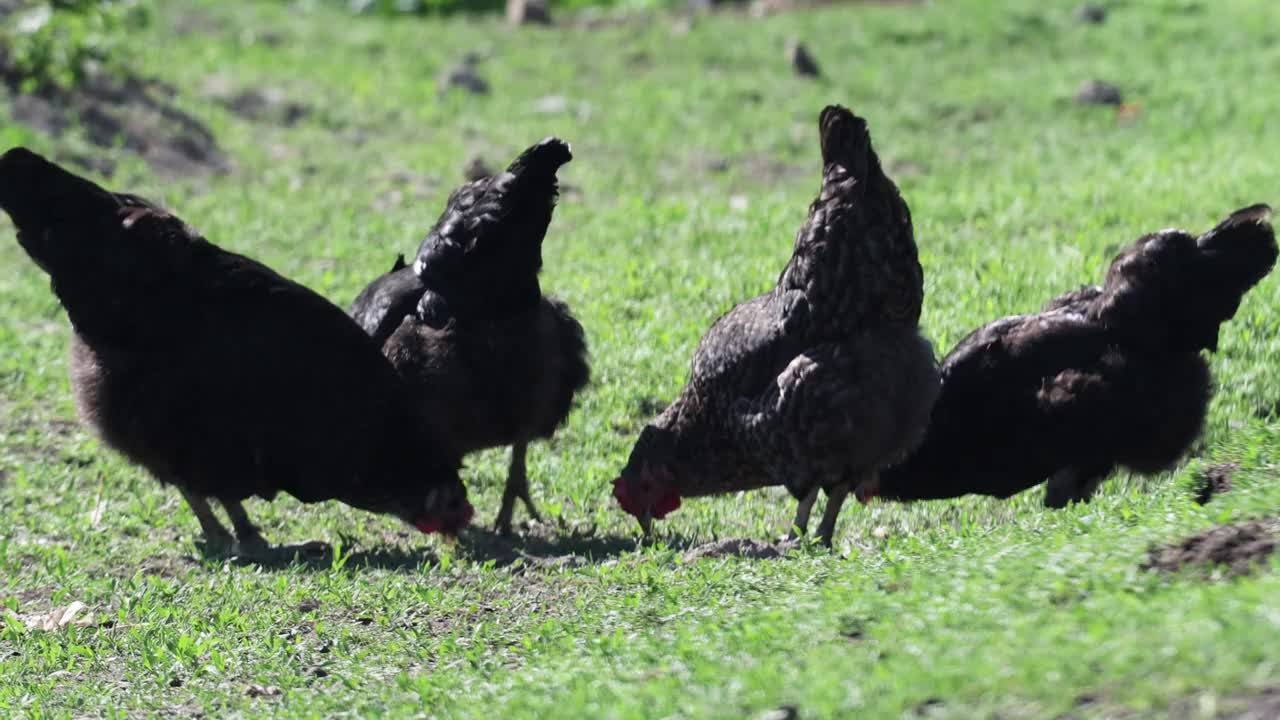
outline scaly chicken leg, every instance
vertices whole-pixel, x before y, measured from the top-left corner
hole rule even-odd
[[[827,502],[819,529],[818,536],[822,544],[828,548],[832,547],[832,541],[836,524],[844,502],[850,491],[850,485],[847,481],[826,490]]]
[[[807,534],[812,508],[816,501],[820,488],[815,485],[804,498],[798,501],[796,515],[787,537],[788,542],[796,540],[801,536]]]
[[[258,529],[251,521],[241,502],[237,501],[219,500],[232,522],[236,537],[235,554],[248,557],[262,557],[268,555],[271,549],[270,544],[263,538]]]
[[[495,523],[496,531],[503,535],[510,535],[512,531],[511,526],[515,500],[520,499],[535,522],[542,522],[542,518],[536,509],[529,493],[526,464],[527,443],[513,443],[509,472],[500,510]]]
[[[206,545],[212,548],[223,549],[232,547],[234,543],[233,537],[222,525],[213,513],[207,499],[179,485],[182,494],[201,526]]]

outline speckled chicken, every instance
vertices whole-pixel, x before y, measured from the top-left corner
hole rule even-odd
[[[458,475],[459,459],[441,451],[406,395],[404,382],[360,328],[327,300],[252,260],[210,244],[182,220],[135,195],[112,193],[19,147],[0,157],[0,205],[16,224],[19,244],[52,279],[52,287],[73,325],[69,373],[81,418],[110,446],[183,493],[212,547],[231,548],[234,541],[210,509],[209,499],[217,499],[230,517],[242,555],[268,550],[241,503],[252,495],[271,500],[281,490],[307,503],[335,499],[365,510],[395,515],[425,531],[455,531],[468,520],[471,511]]]
[[[860,497],[904,500],[954,497],[970,493],[1006,497],[1048,481],[1043,501],[1051,508],[1089,499],[1103,480],[1119,466],[1146,475],[1174,467],[1200,434],[1212,392],[1210,370],[1200,350],[1216,351],[1220,325],[1233,317],[1245,293],[1267,275],[1276,261],[1277,248],[1266,205],[1256,205],[1236,212],[1199,238],[1180,230],[1165,230],[1142,237],[1113,260],[1103,285],[1083,288],[1050,301],[1040,313],[1002,318],[973,331],[943,360],[943,385],[925,441],[902,465],[883,472],[879,486],[867,486]]]
[[[584,331],[563,302],[542,294],[538,274],[542,264],[541,245],[551,220],[558,192],[556,172],[572,158],[568,144],[552,137],[527,149],[503,173],[469,182],[451,193],[445,210],[421,244],[412,266],[398,258],[392,269],[369,285],[354,302],[350,313],[373,338],[415,391],[434,429],[451,450],[460,454],[511,444],[510,470],[495,528],[504,535],[510,533],[515,500],[521,499],[532,517],[540,519],[529,494],[526,466],[527,445],[535,439],[550,438],[570,413],[577,393],[588,383],[589,371]]]
[[[878,162],[865,121],[840,106],[824,108],[819,118],[823,172],[821,189],[797,235],[793,252],[774,289],[739,305],[717,320],[696,348],[688,383],[677,399],[643,430],[613,492],[625,511],[637,517],[644,529],[679,506],[682,497],[711,495],[782,484],[799,502],[793,530],[805,533],[819,488],[829,497],[818,535],[829,546],[843,501],[851,489],[873,481],[878,471],[914,449],[923,433],[939,383],[933,349],[917,330],[924,285],[908,207]]]

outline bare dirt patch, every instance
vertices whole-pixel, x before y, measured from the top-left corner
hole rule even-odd
[[[178,107],[176,89],[166,84],[132,75],[120,77],[104,71],[93,72],[75,89],[48,87],[29,93],[20,92],[26,78],[10,65],[0,63],[0,79],[12,119],[56,137],[79,130],[92,145],[105,149],[121,147],[140,156],[161,176],[175,178],[221,174],[230,171],[230,162],[219,148],[211,131],[195,117]],[[95,155],[68,154],[59,159],[109,177],[114,171],[114,164],[110,159]]]
[[[1280,688],[1268,688],[1258,692],[1240,693],[1216,698],[1217,712],[1212,716],[1220,720],[1271,720],[1280,716]],[[1195,697],[1179,700],[1171,704],[1165,716],[1171,720],[1191,720],[1205,717],[1201,698]],[[1108,714],[1108,717],[1136,717],[1137,713]]]
[[[1273,518],[1219,526],[1191,536],[1177,544],[1152,548],[1144,568],[1166,572],[1176,572],[1190,568],[1225,570],[1229,577],[1246,575],[1268,559],[1275,550],[1280,529],[1280,520]]]
[[[1239,703],[1245,707],[1236,707],[1221,715],[1222,720],[1269,720],[1280,717],[1280,689],[1269,689],[1256,697]]]
[[[786,552],[792,545],[785,543],[776,544],[750,539],[725,539],[701,545],[687,552],[684,556],[685,561],[689,561],[707,558],[740,557],[751,559],[776,559],[784,557]]]
[[[285,127],[294,127],[312,113],[312,108],[307,104],[290,99],[282,89],[270,87],[258,88],[236,88],[232,80],[224,75],[214,75],[206,80],[204,90],[206,96],[222,105],[232,112],[250,121],[279,125]]]

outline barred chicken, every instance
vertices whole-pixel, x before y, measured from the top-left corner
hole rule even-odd
[[[534,440],[550,438],[571,412],[576,395],[590,380],[584,331],[564,302],[542,294],[538,276],[542,263],[541,248],[558,195],[557,170],[572,158],[568,144],[551,137],[527,149],[504,172],[467,183],[450,194],[446,208],[420,246],[412,266],[399,258],[391,270],[370,284],[354,301],[350,312],[413,388],[436,434],[451,452],[461,455],[506,444],[512,447],[506,486],[495,526],[502,535],[511,533],[515,500],[521,500],[534,520],[541,520],[529,493],[526,463],[527,446]]]
[[[823,173],[821,189],[797,235],[792,256],[772,291],[742,303],[717,320],[696,348],[687,385],[673,403],[643,430],[614,489],[615,498],[649,533],[652,522],[679,507],[682,498],[726,493],[782,484],[799,502],[792,533],[805,533],[820,488],[829,498],[818,532],[822,543],[831,544],[841,506],[850,491],[874,482],[880,469],[903,458],[921,439],[939,386],[934,350],[917,329],[924,287],[909,210],[893,181],[884,174],[864,120],[841,106],[824,108],[819,119]]]
[[[306,503],[335,499],[364,510],[394,515],[426,532],[454,532],[468,521],[471,510],[458,474],[460,460],[442,449],[405,395],[403,381],[361,329],[327,300],[254,261],[211,244],[180,219],[136,195],[112,193],[18,147],[0,157],[0,206],[12,218],[20,245],[46,274],[72,325],[70,375],[80,417],[110,446],[184,494],[210,545],[253,556],[269,549],[241,503],[254,495],[270,501],[281,490]],[[231,519],[235,540],[214,515],[208,500],[217,500]]]
[[[1180,230],[1165,230],[1144,236],[1119,254],[1108,269],[1104,284],[1068,293],[1048,303],[1041,313],[1001,318],[972,332],[943,360],[943,385],[925,441],[904,463],[881,474],[881,483],[863,488],[861,501],[876,496],[898,500],[948,498],[973,493],[1004,498],[1047,481],[1043,504],[1054,508],[1089,499],[1116,467],[1140,474],[1154,474],[1174,467],[1200,435],[1212,393],[1210,368],[1199,351],[1216,351],[1220,326],[1234,316],[1245,293],[1269,273],[1278,255],[1268,206],[1257,205],[1239,210],[1199,238]]]

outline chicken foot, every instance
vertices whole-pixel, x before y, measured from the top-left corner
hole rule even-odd
[[[513,444],[509,472],[500,510],[495,523],[495,530],[502,535],[510,535],[513,512],[516,499],[521,499],[533,521],[541,523],[542,519],[535,507],[529,493],[526,464],[527,442]]]
[[[236,537],[236,543],[234,549],[235,554],[244,557],[265,557],[271,552],[271,546],[262,536],[259,530],[252,522],[240,501],[226,500],[219,500],[232,523]]]

